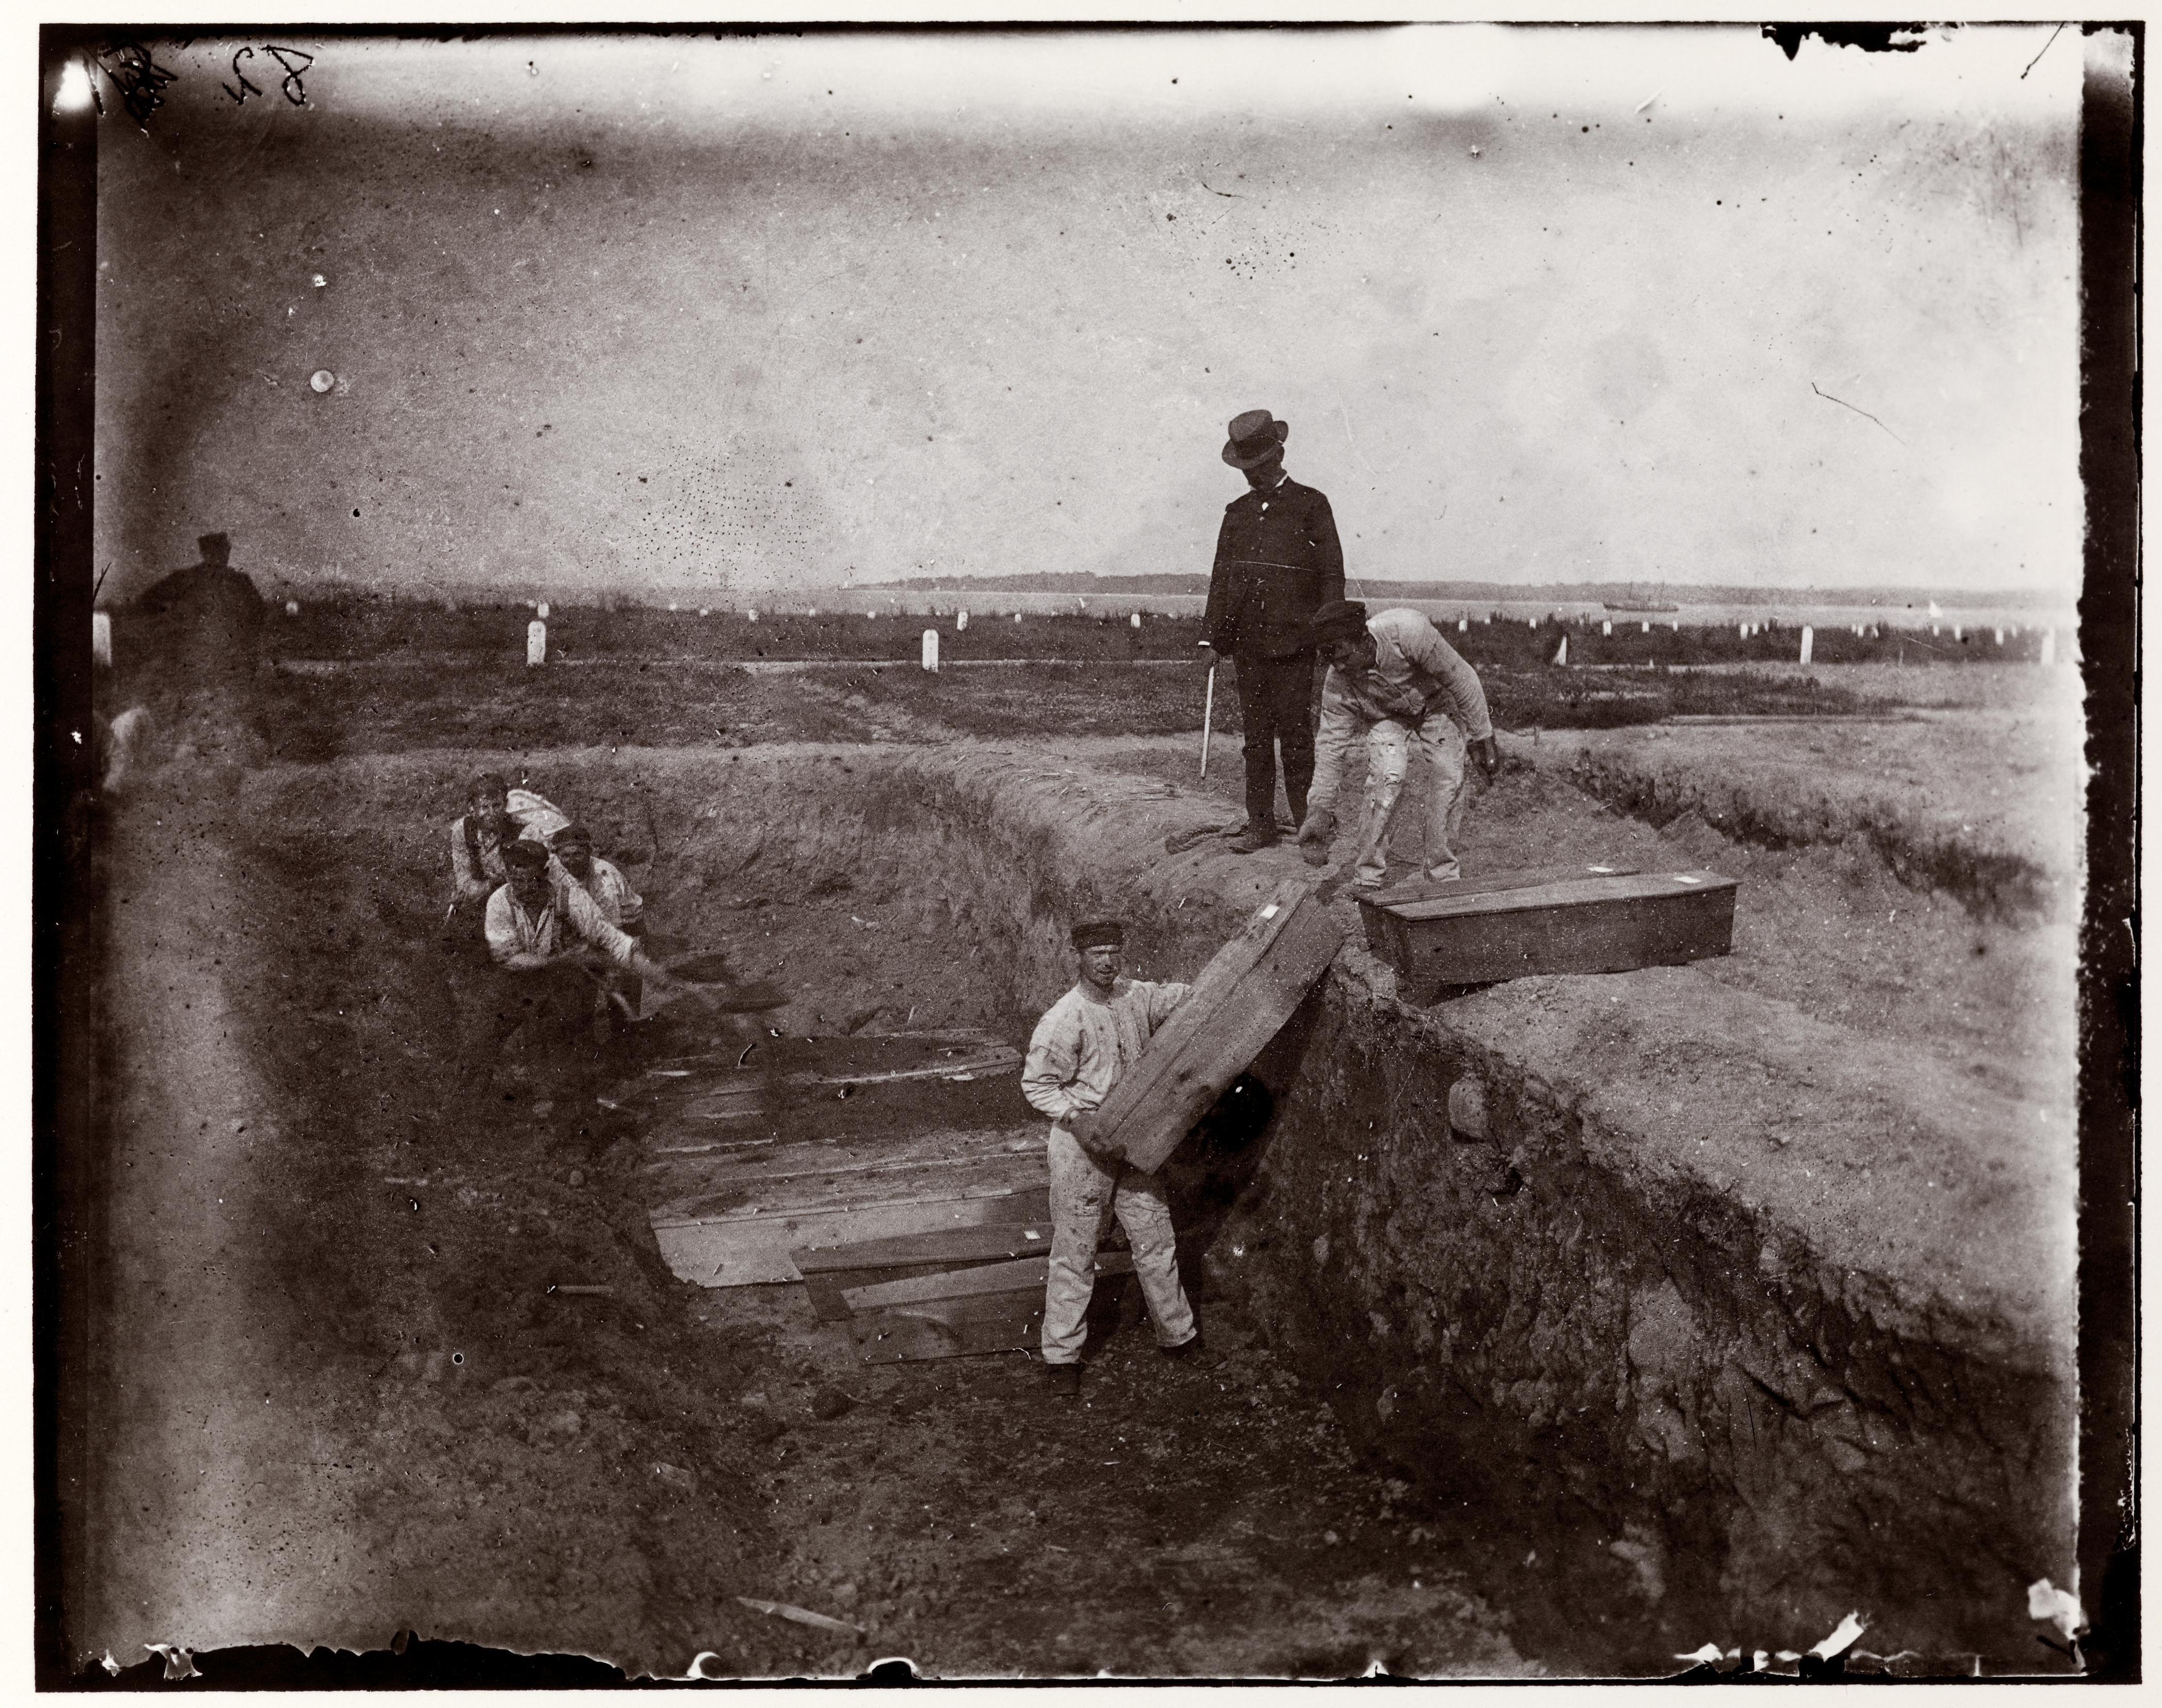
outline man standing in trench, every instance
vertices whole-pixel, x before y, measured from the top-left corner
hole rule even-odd
[[[1225,507],[1204,619],[1202,662],[1211,668],[1219,653],[1233,658],[1243,728],[1246,823],[1229,846],[1241,855],[1273,846],[1279,839],[1275,813],[1277,746],[1281,745],[1285,790],[1293,822],[1304,822],[1314,760],[1313,704],[1314,654],[1304,630],[1316,609],[1344,598],[1344,557],[1329,500],[1319,491],[1290,480],[1282,466],[1288,426],[1264,410],[1245,412],[1230,421],[1222,460],[1244,473],[1251,489]]]
[[[1078,1396],[1086,1309],[1093,1292],[1094,1254],[1111,1213],[1125,1229],[1159,1349],[1167,1355],[1210,1363],[1177,1272],[1174,1234],[1162,1185],[1157,1174],[1132,1167],[1098,1136],[1095,1112],[1155,1032],[1190,991],[1188,985],[1132,980],[1119,985],[1124,928],[1115,921],[1077,924],[1069,935],[1079,958],[1080,980],[1042,1016],[1032,1036],[1023,1072],[1022,1091],[1032,1106],[1053,1120],[1047,1150],[1053,1231],[1040,1343],[1053,1396]]]
[[[1366,797],[1353,887],[1374,890],[1382,883],[1389,828],[1414,749],[1428,771],[1428,795],[1423,873],[1431,880],[1449,881],[1462,876],[1454,849],[1460,832],[1468,744],[1490,783],[1499,770],[1499,757],[1483,690],[1476,673],[1418,611],[1386,610],[1369,619],[1363,603],[1340,600],[1315,613],[1307,637],[1329,666],[1324,687],[1315,773],[1298,838],[1308,864],[1325,866],[1336,825],[1335,801],[1346,758],[1362,736],[1366,745]]]
[[[482,1076],[505,1038],[523,1025],[543,1030],[546,1044],[559,1047],[571,1040],[591,1008],[593,990],[601,966],[628,970],[666,990],[677,989],[676,981],[640,953],[634,940],[607,921],[582,887],[551,878],[549,851],[535,840],[514,837],[499,844],[508,880],[491,895],[485,910],[485,936],[493,972],[474,988],[475,1010],[468,1015],[464,1050],[469,1071]]]

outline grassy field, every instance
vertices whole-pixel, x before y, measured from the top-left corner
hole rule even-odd
[[[1730,838],[1773,849],[1837,845],[1858,838],[1905,882],[1953,894],[1977,911],[1998,917],[2061,913],[2076,899],[2082,797],[2079,719],[2072,708],[2031,703],[2024,711],[2003,707],[1917,711],[1898,722],[1669,727],[1620,734],[1569,730],[1541,736],[1534,761],[1630,815],[1661,826],[1692,813]]]
[[[1198,617],[1148,614],[1137,629],[1122,617],[1072,614],[1000,617],[979,614],[964,631],[948,616],[867,615],[870,594],[859,605],[810,614],[673,611],[641,607],[553,606],[547,623],[551,660],[916,661],[925,628],[937,629],[943,658],[974,660],[1024,658],[1090,661],[1190,658],[1203,633]],[[271,605],[264,629],[265,653],[279,660],[354,661],[451,655],[523,663],[531,609],[520,602],[460,607],[336,592],[304,602],[296,615]],[[1500,620],[1444,626],[1449,640],[1478,667],[1543,668],[1567,639],[1569,664],[1582,668],[1793,663],[1799,657],[1799,630],[1768,624],[1745,639],[1735,626],[1669,628],[1662,623],[1616,622],[1609,635],[1599,622]],[[2039,654],[2040,634],[1956,628],[1946,623],[1935,636],[1920,630],[1857,636],[1844,627],[1815,630],[1813,661],[1822,665],[2030,662]],[[155,652],[163,620],[125,607],[116,614],[116,643],[123,655]]]
[[[295,759],[449,745],[486,747],[743,745],[774,741],[869,741],[1071,735],[1164,735],[1200,729],[1207,683],[1199,669],[1136,662],[984,664],[925,673],[918,666],[856,663],[757,670],[734,664],[608,662],[535,670],[496,661],[450,666],[385,660],[357,662],[330,671],[269,668],[258,680],[254,728],[276,755]],[[1493,720],[1504,729],[1606,729],[1653,723],[1674,715],[1827,716],[1882,710],[1882,703],[1815,680],[1661,672],[1601,674],[1499,669],[1485,671]],[[1220,734],[1241,729],[1232,673],[1219,671],[1212,723]]]

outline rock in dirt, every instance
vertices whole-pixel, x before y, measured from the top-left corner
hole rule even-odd
[[[811,1402],[811,1409],[813,1416],[822,1420],[831,1420],[839,1418],[853,1408],[855,1403],[852,1397],[835,1387],[828,1387],[819,1389]]]

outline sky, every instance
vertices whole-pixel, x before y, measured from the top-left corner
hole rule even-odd
[[[2080,579],[2076,164],[2081,54],[2042,26],[1931,30],[1915,52],[1871,55],[1807,39],[1794,60],[1752,29],[1426,26],[1366,29],[773,34],[724,40],[556,34],[462,42],[269,34],[149,46],[173,80],[140,125],[101,81],[97,559],[118,598],[192,560],[198,533],[230,532],[235,564],[272,582],[538,592],[696,590],[715,598],[921,575],[1205,573],[1222,509],[1244,486],[1219,456],[1230,416],[1264,407],[1290,424],[1288,470],[1330,495],[1353,576],[1528,583],[1570,580],[2076,593]]]

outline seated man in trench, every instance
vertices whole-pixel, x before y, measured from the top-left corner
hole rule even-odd
[[[1177,1272],[1174,1230],[1161,1178],[1131,1167],[1098,1136],[1095,1112],[1157,1030],[1190,991],[1188,985],[1131,980],[1120,986],[1124,927],[1106,920],[1077,925],[1069,934],[1078,957],[1080,979],[1038,1021],[1025,1062],[1021,1088],[1031,1105],[1052,1118],[1047,1151],[1053,1230],[1041,1338],[1042,1355],[1054,1397],[1078,1395],[1085,1312],[1092,1295],[1096,1250],[1112,1213],[1124,1227],[1160,1351],[1207,1366],[1216,1359],[1201,1348],[1198,1328]]]
[[[1376,890],[1383,881],[1389,833],[1413,750],[1420,755],[1428,783],[1422,875],[1433,880],[1454,881],[1462,875],[1454,849],[1460,836],[1465,791],[1467,744],[1490,782],[1499,770],[1499,757],[1482,686],[1476,673],[1420,613],[1400,608],[1368,617],[1363,603],[1346,600],[1321,607],[1308,624],[1308,638],[1329,666],[1324,683],[1314,772],[1298,839],[1303,857],[1312,866],[1329,864],[1338,791],[1351,749],[1363,739],[1367,760],[1364,810],[1353,887]]]
[[[633,939],[604,918],[582,887],[551,879],[550,854],[539,843],[520,837],[500,844],[509,880],[491,896],[486,907],[485,935],[493,971],[475,986],[464,1050],[469,1068],[484,1071],[507,1037],[524,1026],[536,1042],[561,1049],[576,1042],[592,1011],[593,990],[603,969],[624,969],[668,990],[677,982],[640,953]]]
[[[452,900],[445,922],[446,938],[455,949],[475,948],[483,943],[484,911],[490,896],[507,880],[502,849],[506,842],[523,838],[544,847],[549,837],[569,823],[568,818],[545,798],[527,788],[511,789],[500,772],[486,770],[476,775],[468,787],[467,813],[452,823],[450,833],[452,874]]]
[[[562,875],[561,882],[582,890],[604,920],[634,941],[644,938],[643,901],[614,864],[595,854],[591,834],[582,824],[573,822],[565,825],[548,838],[548,846]],[[610,1026],[618,1032],[638,1017],[643,984],[635,975],[612,967],[603,974],[598,1006],[604,1010]]]

